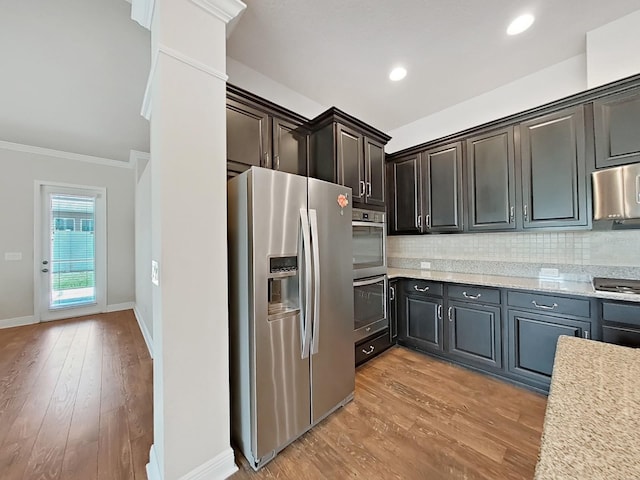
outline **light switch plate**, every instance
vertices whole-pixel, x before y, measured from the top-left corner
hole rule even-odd
[[[5,261],[18,261],[22,260],[22,253],[20,252],[5,252],[4,257]]]
[[[152,259],[151,266],[151,280],[154,285],[159,286],[159,266],[157,261],[153,260]]]
[[[429,262],[421,262],[421,269],[431,269],[431,263]]]

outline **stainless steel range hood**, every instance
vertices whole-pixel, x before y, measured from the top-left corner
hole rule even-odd
[[[600,170],[592,173],[593,187],[593,200],[594,220],[612,220],[616,222],[621,222],[628,219],[640,219],[640,163]]]

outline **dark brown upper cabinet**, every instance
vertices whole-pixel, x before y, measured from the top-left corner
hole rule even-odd
[[[384,146],[391,137],[335,108],[331,108],[310,122],[310,163],[309,176],[347,186],[352,189],[352,199],[355,207],[370,208],[381,210],[385,208],[385,163]]]
[[[640,162],[640,93],[637,89],[633,91],[614,95],[597,100],[593,102],[594,112],[595,141],[596,151],[596,167],[601,168],[631,163]]]
[[[270,168],[270,144],[269,115],[264,112],[245,104],[232,100],[228,100],[226,109],[227,131],[227,154],[228,170],[239,173],[253,166],[258,166]]]
[[[308,131],[305,127],[307,119],[230,84],[227,89],[227,107],[226,111],[227,127],[227,162],[228,178],[253,166],[265,167],[301,175],[307,175],[308,143]]]
[[[508,127],[468,138],[466,142],[466,170],[468,203],[467,214],[468,220],[467,224],[469,231],[512,230],[516,228],[515,214],[516,204],[516,184],[513,127]]]
[[[544,227],[571,227],[588,225],[590,220],[587,216],[587,201],[586,147],[584,106],[579,106],[546,115],[521,123],[519,127],[522,182],[522,200],[521,211],[524,229]]]
[[[421,233],[422,229],[420,197],[421,199],[420,180],[420,163],[421,153],[397,159],[387,165],[391,196],[388,203],[388,217],[389,233]]]
[[[463,213],[462,178],[462,144],[458,142],[426,151],[421,153],[420,179],[421,183],[421,213],[422,217],[421,223],[423,233],[438,232],[455,232],[462,231],[463,227],[462,217]]]

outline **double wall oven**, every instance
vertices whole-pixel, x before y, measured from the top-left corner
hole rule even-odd
[[[388,285],[386,259],[386,235],[385,214],[382,212],[358,209],[353,209],[352,231],[353,235],[354,320],[355,342],[363,339],[383,330],[389,326],[387,292]]]

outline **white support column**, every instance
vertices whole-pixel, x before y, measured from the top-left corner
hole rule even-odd
[[[202,480],[224,478],[236,471],[230,442],[226,228],[226,76],[225,72],[226,26],[246,5],[237,0],[155,0],[133,1],[132,16],[141,23],[151,21],[153,64],[144,103],[144,114],[151,120],[152,202],[152,257],[159,264],[159,284],[153,287],[154,402],[154,442],[147,470],[149,480]]]

